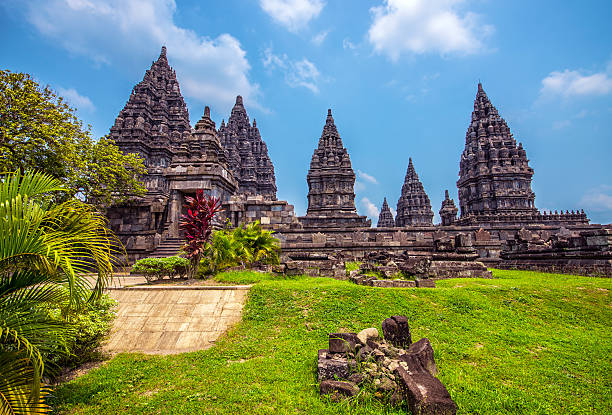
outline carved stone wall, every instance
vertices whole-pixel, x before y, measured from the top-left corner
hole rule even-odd
[[[364,216],[359,216],[356,211],[354,190],[355,174],[352,168],[349,155],[343,144],[338,132],[330,108],[328,112],[325,125],[317,147],[312,157],[307,179],[309,189],[308,196],[308,207],[306,216],[299,218],[304,227],[370,227],[370,221]]]
[[[396,226],[400,227],[407,226],[433,225],[433,213],[430,201],[418,176],[414,168],[411,157],[409,163],[406,174],[400,197],[397,204]]]
[[[251,126],[241,95],[238,95],[227,124],[223,121],[218,132],[221,143],[225,150],[230,168],[239,185],[239,193],[247,195],[260,195],[276,201],[276,188],[274,167],[269,157],[266,144],[262,139],[255,120]]]

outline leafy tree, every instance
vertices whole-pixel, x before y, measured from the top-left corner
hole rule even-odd
[[[112,265],[120,255],[118,240],[107,230],[105,218],[90,206],[74,198],[57,205],[49,195],[65,189],[60,181],[47,174],[26,172],[5,175],[0,181],[0,413],[43,413],[49,411],[43,399],[49,390],[41,381],[46,371],[45,357],[66,349],[75,334],[64,318],[54,318],[48,310],[60,308],[64,317],[88,304],[99,299],[104,289],[112,279]],[[98,274],[92,283],[86,274],[95,268]]]
[[[186,241],[183,247],[184,252],[189,260],[188,274],[189,278],[195,277],[200,261],[212,234],[213,228],[213,220],[216,214],[221,211],[221,204],[220,199],[213,197],[204,194],[203,190],[199,189],[194,197],[186,196],[186,201],[187,213],[182,216],[179,227],[185,234]]]
[[[114,202],[122,202],[135,195],[142,195],[146,191],[138,176],[147,173],[143,163],[136,154],[122,154],[111,139],[105,138],[96,141],[91,138],[89,128],[85,129],[70,106],[48,86],[42,87],[27,74],[1,70],[0,75],[0,163],[3,172],[14,171],[41,170],[62,181],[64,185],[64,199],[75,196],[100,208]]]

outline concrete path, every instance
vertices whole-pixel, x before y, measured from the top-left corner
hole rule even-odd
[[[170,354],[188,352],[208,348],[232,325],[240,321],[242,308],[250,286],[141,286],[139,287],[113,288],[108,290],[109,295],[118,301],[119,305],[110,338],[104,349],[112,353],[123,352],[138,352],[150,354]]]

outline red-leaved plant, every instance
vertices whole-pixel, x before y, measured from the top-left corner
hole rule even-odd
[[[196,191],[195,197],[185,196],[187,213],[181,216],[180,228],[184,233],[186,240],[183,249],[189,261],[189,267],[188,274],[189,278],[195,277],[201,257],[211,237],[213,229],[213,218],[221,209],[221,202],[219,198],[212,197],[207,195],[201,189]]]

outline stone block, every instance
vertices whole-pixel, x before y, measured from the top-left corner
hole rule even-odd
[[[392,316],[392,317],[385,319],[382,324],[382,329],[384,338],[395,346],[398,347],[408,347],[412,343],[411,339],[411,335],[407,319],[405,316]]]
[[[328,349],[320,349],[318,355],[318,360],[317,373],[319,382],[326,380],[347,379],[350,375],[356,371],[357,367],[356,362],[352,359],[350,360],[344,357],[335,355],[330,355]]]
[[[349,352],[354,353],[356,348],[356,344],[360,343],[356,333],[331,333],[329,336],[329,351],[336,353],[347,353]]]
[[[444,385],[436,378],[427,372],[423,373],[410,374],[401,366],[395,369],[394,374],[399,385],[403,396],[413,414],[426,415],[455,415],[457,411],[457,407]]]
[[[320,395],[332,395],[332,400],[340,400],[344,398],[355,396],[359,393],[359,387],[355,383],[346,381],[347,382],[340,381],[326,380],[320,383]]]
[[[433,279],[416,279],[415,282],[416,287],[421,288],[434,288],[436,287],[435,282]]]
[[[435,377],[438,373],[438,369],[434,359],[434,352],[430,342],[426,337],[412,344],[407,350],[405,354],[401,355],[400,359],[408,364],[408,368],[410,372],[414,373],[426,371]]]

